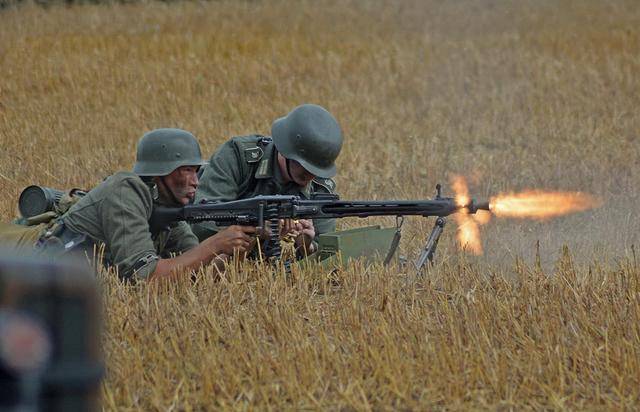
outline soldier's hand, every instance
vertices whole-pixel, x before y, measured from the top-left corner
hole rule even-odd
[[[288,235],[292,235],[294,237],[298,235],[299,234],[296,230],[296,224],[294,220],[290,219],[280,219],[279,224],[279,229],[280,237],[283,238]]]
[[[295,245],[297,248],[304,247],[307,253],[313,253],[312,246],[313,240],[315,237],[315,229],[312,220],[302,219],[297,221],[294,229],[298,234],[295,241]]]
[[[265,221],[264,227],[259,230],[257,230],[257,236],[261,241],[265,241],[269,240],[270,236],[270,230],[269,232],[270,223],[269,221]]]
[[[233,255],[235,251],[242,253],[250,251],[253,246],[255,240],[256,228],[254,227],[248,226],[232,225],[206,240],[213,239],[217,244],[217,249],[222,253],[230,255]]]

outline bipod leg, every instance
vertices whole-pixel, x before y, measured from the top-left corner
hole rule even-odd
[[[446,217],[438,217],[421,253],[417,260],[414,263],[418,276],[422,275],[426,264],[433,265],[434,255],[436,251],[439,239],[444,229],[446,222]]]
[[[384,266],[387,266],[391,261],[393,257],[399,246],[401,238],[401,230],[404,220],[404,216],[396,216],[396,231],[393,238],[390,246],[386,256],[383,262]]]

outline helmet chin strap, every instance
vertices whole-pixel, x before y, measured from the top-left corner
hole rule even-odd
[[[289,180],[297,184],[293,178],[293,177],[290,170],[290,159],[286,158],[285,157],[286,170],[289,177]]]
[[[166,184],[165,180],[164,180],[166,176],[159,176],[159,181],[162,185],[164,187],[164,191],[166,192],[170,195],[171,199],[175,205],[182,206],[182,204],[176,196],[172,189]]]

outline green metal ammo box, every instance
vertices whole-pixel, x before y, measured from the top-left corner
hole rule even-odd
[[[340,263],[344,264],[350,259],[357,259],[364,258],[367,262],[382,261],[386,256],[392,243],[396,228],[382,228],[378,225],[320,234],[318,242],[319,249],[318,256],[318,260],[324,262],[330,259],[339,260]]]

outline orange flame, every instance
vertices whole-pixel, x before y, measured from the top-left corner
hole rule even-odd
[[[468,213],[463,211],[454,215],[455,220],[458,225],[457,236],[460,247],[476,255],[481,255],[483,251],[480,235],[479,225],[472,219]]]
[[[479,210],[473,215],[471,215],[476,222],[480,225],[484,225],[488,224],[491,219],[492,214],[488,211],[484,210]]]
[[[588,194],[577,192],[565,192],[532,190],[519,193],[503,194],[491,198],[490,205],[491,212],[479,210],[473,215],[469,214],[468,210],[463,209],[453,216],[458,226],[457,238],[461,248],[477,255],[482,254],[483,250],[480,235],[480,226],[489,223],[492,214],[503,217],[538,219],[542,220],[591,209],[602,205],[602,201]],[[457,175],[452,177],[452,186],[455,193],[455,201],[458,206],[468,205],[471,200],[465,178]]]
[[[515,194],[498,195],[490,200],[490,209],[496,216],[503,217],[542,219],[547,219],[560,216],[571,213],[583,211],[601,206],[602,202],[590,195],[578,192],[556,192],[528,191]]]
[[[455,174],[452,178],[452,187],[456,195],[455,199],[458,206],[463,206],[468,204],[470,200],[467,183],[464,177]]]
[[[480,235],[479,225],[488,223],[491,214],[487,212],[480,215],[470,215],[467,210],[463,210],[453,216],[458,226],[457,237],[460,247],[476,255],[481,255],[483,251]],[[456,195],[455,197],[456,203],[460,206],[466,205],[470,202],[470,198],[467,185],[465,179],[461,176],[453,176],[452,181],[452,186]]]

